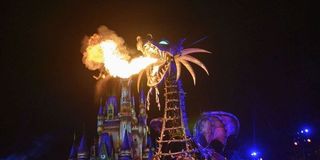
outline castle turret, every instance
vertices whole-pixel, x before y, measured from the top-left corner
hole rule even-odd
[[[117,113],[117,102],[116,97],[112,96],[110,96],[107,101],[106,104],[106,120],[111,120],[115,119],[115,113]]]
[[[97,118],[97,132],[99,136],[101,134],[103,130],[104,114],[104,108],[102,104],[102,99],[100,99],[100,104],[98,113]]]
[[[141,90],[140,95],[139,111],[138,120],[139,118],[139,125],[146,126],[147,126],[147,115],[146,110],[145,99],[144,92],[145,91]]]
[[[76,144],[75,139],[76,141],[76,135],[74,134],[73,144],[70,150],[70,152],[68,160],[77,160],[77,151]]]
[[[124,138],[124,139],[121,145],[120,150],[119,160],[132,160],[131,147],[131,145],[128,133],[129,132],[125,131]]]
[[[87,146],[86,138],[84,134],[83,135],[80,142],[78,149],[78,151],[77,156],[78,160],[87,160],[89,158],[89,154]]]

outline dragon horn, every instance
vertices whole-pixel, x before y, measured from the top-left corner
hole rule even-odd
[[[184,55],[186,56],[180,56],[179,59],[183,59],[184,60],[189,61],[199,66],[204,70],[205,70],[208,75],[209,75],[209,73],[206,67],[201,61],[196,58],[189,55]]]
[[[181,52],[181,56],[187,55],[193,53],[210,53],[212,52],[203,49],[197,48],[185,48],[187,49],[183,49]]]
[[[196,84],[196,77],[194,72],[191,66],[186,60],[180,59],[179,61],[185,66],[192,76],[194,84],[195,86]]]
[[[180,77],[181,73],[181,62],[180,64],[179,59],[175,58],[175,61],[177,72],[176,76],[176,80],[177,82]]]

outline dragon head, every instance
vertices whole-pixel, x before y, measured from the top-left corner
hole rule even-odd
[[[155,58],[158,60],[143,71],[139,73],[138,80],[138,84],[137,86],[139,91],[139,86],[142,75],[144,71],[146,71],[147,79],[147,87],[154,87],[158,85],[164,78],[166,74],[170,71],[171,65],[173,62],[176,67],[176,79],[178,80],[180,76],[181,72],[181,63],[185,66],[192,76],[195,84],[195,74],[189,62],[195,63],[205,70],[209,74],[204,64],[199,60],[189,55],[189,54],[194,53],[210,53],[210,52],[202,49],[196,48],[189,48],[183,49],[182,44],[184,39],[180,41],[177,45],[170,45],[168,41],[164,40],[159,42],[155,42],[151,40],[148,40],[145,42],[142,41],[141,37],[137,37],[137,49],[142,52],[144,56],[149,57]]]
[[[138,37],[137,49],[141,51],[142,52],[144,56],[149,57],[156,58],[157,62],[154,63],[147,68],[145,70],[147,77],[147,86],[151,87],[156,86],[160,83],[168,71],[170,67],[170,63],[173,59],[173,55],[168,51],[163,48],[161,49],[160,50],[161,46],[160,45],[168,45],[168,43],[164,44],[159,43],[157,46],[155,42],[148,40],[144,43],[142,42],[140,37]],[[143,72],[139,75],[139,82]]]

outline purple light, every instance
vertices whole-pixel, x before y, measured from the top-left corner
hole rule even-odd
[[[298,144],[298,142],[294,142],[294,145],[297,146]]]

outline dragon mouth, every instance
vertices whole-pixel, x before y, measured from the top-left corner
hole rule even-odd
[[[145,56],[155,58],[159,60],[146,69],[147,79],[147,84],[149,87],[153,87],[158,85],[162,80],[165,76],[170,66],[170,60],[172,57],[171,53],[160,49],[155,45],[149,41],[138,47],[139,48]]]
[[[158,85],[164,78],[169,68],[169,64],[171,63],[164,62],[166,63],[159,64],[155,64],[149,67],[149,68],[146,73],[147,73],[147,84],[150,88],[151,87]]]

